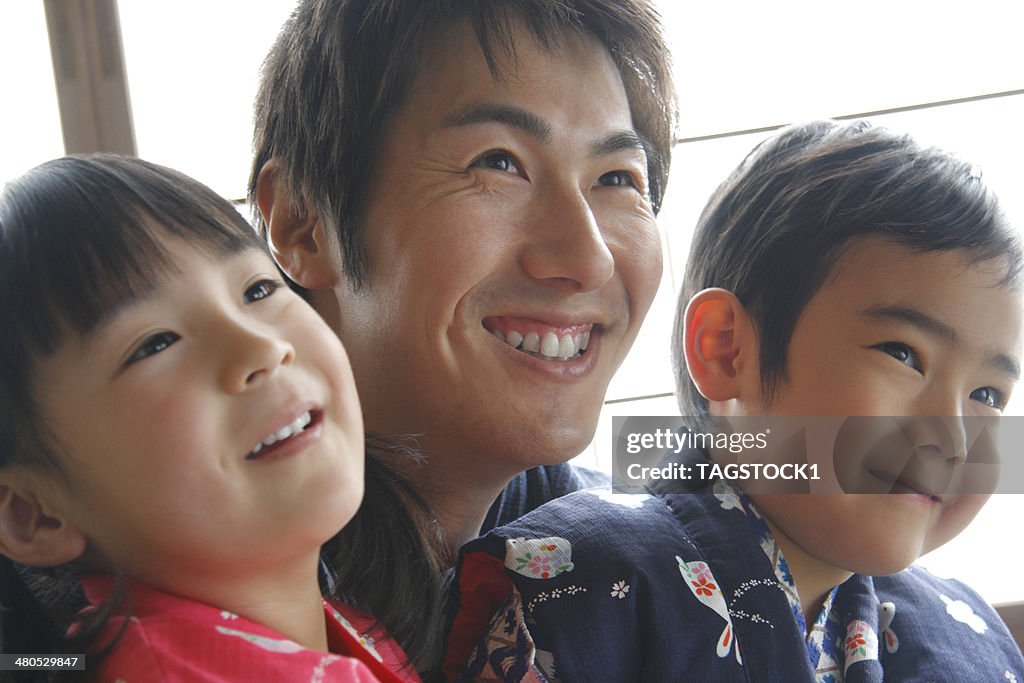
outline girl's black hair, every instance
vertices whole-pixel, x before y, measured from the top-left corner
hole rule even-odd
[[[40,469],[59,477],[65,474],[56,455],[59,446],[48,433],[33,398],[33,370],[38,360],[56,352],[67,333],[87,334],[127,302],[151,289],[156,277],[172,266],[160,240],[161,234],[183,240],[217,257],[263,246],[242,216],[227,202],[205,186],[181,173],[137,159],[110,155],[87,155],[61,158],[40,165],[6,185],[0,197],[0,433],[0,467],[17,466]],[[93,646],[120,600],[116,599],[82,617],[79,613],[85,603],[78,580],[69,568],[36,569],[23,566],[0,556],[0,652],[32,654],[84,652]],[[41,672],[26,672],[25,680],[40,680]],[[74,636],[67,636],[70,625],[76,624]]]
[[[325,594],[362,609],[376,619],[401,646],[409,659],[409,664],[428,679],[439,669],[443,646],[443,570],[439,558],[447,553],[440,527],[427,503],[393,464],[402,464],[401,472],[422,459],[411,437],[379,437],[367,433],[366,442],[365,492],[361,507],[355,516],[322,550],[322,560],[328,571],[322,586]]]
[[[134,158],[111,155],[79,155],[48,161],[8,184],[0,196],[0,469],[20,465],[62,477],[58,445],[48,432],[33,399],[33,369],[38,361],[55,352],[68,333],[87,334],[128,302],[150,290],[159,276],[174,268],[160,237],[180,239],[216,258],[250,249],[268,249],[240,213],[228,202],[202,184],[179,172]],[[325,569],[340,580],[330,587],[336,596],[350,598],[356,604],[383,604],[387,608],[379,621],[390,631],[394,628],[420,655],[411,662],[418,665],[436,648],[436,635],[408,632],[410,591],[426,592],[435,611],[440,605],[439,571],[434,566],[428,508],[399,474],[372,455],[383,450],[403,458],[412,450],[370,440],[365,503],[346,529],[324,547]],[[0,555],[0,654],[101,653],[112,645],[104,630],[111,615],[120,610],[118,588],[109,603],[82,614],[86,602],[72,567],[41,569],[24,567]],[[30,672],[21,680],[42,680],[41,672]],[[384,592],[391,600],[360,598]],[[375,570],[357,571],[368,564]]]

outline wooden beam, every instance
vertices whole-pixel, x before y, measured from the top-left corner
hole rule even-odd
[[[66,153],[93,152],[112,152],[134,155],[136,151],[116,0],[44,0],[49,39]]]
[[[1024,649],[1024,601],[1020,602],[1008,603],[995,605],[996,610],[1004,621],[1017,642],[1018,646]]]

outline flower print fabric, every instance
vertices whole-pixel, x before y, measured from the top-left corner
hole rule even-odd
[[[874,683],[880,681],[968,681],[1024,679],[1024,658],[998,616],[978,595],[959,582],[941,579],[917,567],[886,577],[853,576],[835,589],[810,630],[796,618],[786,584],[788,572],[765,542],[756,510],[742,494],[722,483],[696,491],[669,491],[654,485],[634,502],[584,491],[553,501],[513,523],[490,532],[463,548],[454,588],[457,609],[444,668],[449,680],[659,682],[691,680],[778,682]],[[563,571],[536,574],[514,559],[525,541],[554,539]],[[669,457],[688,467],[709,460],[705,452],[693,450]]]
[[[269,629],[233,613],[205,604],[163,592],[138,583],[129,583],[130,615],[113,651],[101,660],[98,667],[90,667],[90,680],[103,681],[182,683],[237,683],[261,680],[283,683],[324,683],[419,682],[419,677],[412,668],[402,668],[406,658],[400,647],[374,624],[372,619],[341,603],[324,601],[324,613],[328,631],[329,653],[310,650]],[[109,577],[90,576],[82,579],[87,597],[94,606],[105,600],[111,593],[113,582]],[[123,624],[124,617],[115,617],[107,626],[112,635]]]

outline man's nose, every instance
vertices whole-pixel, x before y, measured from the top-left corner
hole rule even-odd
[[[535,207],[532,216],[532,228],[520,257],[520,267],[531,277],[551,283],[557,283],[571,291],[588,291],[598,289],[614,276],[615,260],[584,192],[577,187],[550,187],[545,195],[545,200]]]
[[[224,325],[220,332],[222,363],[220,378],[221,385],[228,393],[240,393],[260,384],[280,368],[293,362],[295,355],[294,346],[269,327],[247,321],[233,321]]]

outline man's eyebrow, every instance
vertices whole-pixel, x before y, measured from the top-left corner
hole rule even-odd
[[[592,154],[597,157],[610,155],[623,150],[638,150],[650,157],[651,145],[640,135],[636,132],[631,130],[622,130],[613,133],[597,141],[592,147]]]
[[[959,337],[955,329],[949,325],[923,312],[911,307],[901,306],[879,306],[866,309],[862,313],[867,317],[874,320],[895,322],[909,325],[953,345],[958,342]],[[987,360],[987,365],[1006,375],[1015,382],[1020,380],[1021,373],[1020,362],[1012,356],[1001,353],[995,353]]]
[[[882,322],[893,322],[906,324],[932,336],[954,345],[958,342],[958,334],[953,327],[915,308],[904,306],[876,306],[863,310],[862,314],[870,319]]]
[[[549,144],[552,135],[550,124],[538,116],[520,107],[485,103],[481,103],[468,106],[444,118],[441,124],[442,129],[485,123],[498,123],[510,126],[523,131],[543,144]],[[649,156],[652,147],[643,137],[633,130],[620,130],[612,133],[596,141],[591,148],[591,154],[596,157],[611,155],[622,150],[640,150]]]
[[[547,144],[551,138],[551,128],[549,124],[539,117],[519,107],[483,103],[470,105],[453,114],[446,117],[440,125],[444,128],[449,128],[484,123],[501,123],[522,130],[543,144]]]

